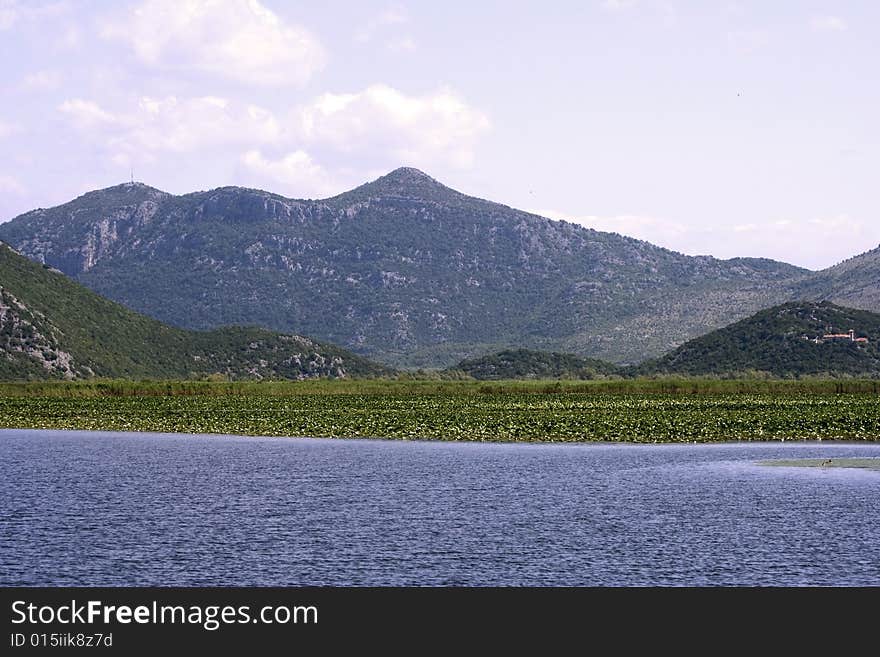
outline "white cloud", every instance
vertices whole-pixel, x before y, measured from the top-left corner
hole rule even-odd
[[[720,229],[714,241],[717,246],[716,251],[727,257],[734,255],[746,255],[766,257],[788,261],[811,268],[823,268],[874,247],[880,242],[880,227],[853,218],[845,214],[805,219],[781,219],[763,222],[751,222],[734,226],[730,230]],[[793,242],[797,246],[793,254],[792,247]]]
[[[20,14],[20,8],[15,0],[0,0],[0,30],[5,30],[10,28],[18,21]]]
[[[105,25],[103,32],[104,37],[127,42],[142,61],[149,65],[158,67],[192,69],[245,82],[264,85],[302,85],[324,65],[324,50],[316,38],[303,27],[287,23],[257,0],[147,0],[126,14],[124,18]]]
[[[809,224],[827,231],[848,230],[854,230],[858,232],[864,231],[866,227],[864,223],[853,221],[847,214],[841,214],[830,217],[818,218],[809,220]],[[791,224],[793,222],[787,221],[777,223]]]
[[[20,181],[14,177],[8,175],[0,174],[0,192],[8,194],[22,195],[26,193],[26,189]]]
[[[713,255],[720,258],[745,257],[765,257],[815,269],[820,269],[877,246],[880,241],[880,226],[853,219],[845,214],[809,219],[778,219],[761,222],[754,221],[725,226],[694,225],[650,216],[623,215],[606,217],[573,215],[551,210],[536,210],[535,213],[553,219],[561,219],[580,224],[593,229],[619,233],[690,255]],[[793,243],[798,245],[793,255]]]
[[[358,28],[355,34],[355,41],[361,43],[366,43],[371,41],[379,31],[391,26],[405,24],[409,22],[409,15],[401,8],[395,7],[386,10],[375,16]]]
[[[208,96],[182,100],[172,96],[160,99],[142,97],[135,120],[136,126],[129,139],[138,147],[170,151],[186,152],[206,147],[225,144],[265,143],[277,139],[281,133],[281,128],[271,112],[258,106],[234,103],[222,98]]]
[[[740,54],[749,55],[754,53],[762,49],[768,45],[770,41],[769,35],[763,30],[754,29],[752,30],[742,30],[729,32],[727,36],[728,43],[732,49]]]
[[[678,23],[678,10],[675,4],[666,0],[604,0],[600,5],[602,10],[610,14],[614,14],[624,17],[637,17],[645,20],[650,24],[658,25],[664,28],[674,28]]]
[[[118,117],[100,107],[97,103],[82,99],[77,98],[66,100],[57,108],[63,113],[68,115],[78,127],[87,129],[100,125],[115,125],[120,123]]]
[[[9,29],[19,22],[38,20],[52,19],[69,13],[72,8],[69,2],[64,0],[53,2],[40,2],[33,0],[28,0],[24,3],[20,0],[0,0],[0,30]]]
[[[133,156],[147,156],[159,152],[186,153],[221,146],[247,146],[278,140],[282,134],[282,128],[272,113],[258,106],[235,103],[223,98],[209,96],[185,99],[169,96],[162,98],[142,97],[135,108],[126,112],[111,112],[91,101],[80,99],[67,100],[58,107],[61,112],[67,114],[76,125],[85,131],[104,137],[106,146],[111,150],[115,161],[122,162]]]
[[[242,165],[259,180],[282,186],[283,191],[290,196],[301,198],[322,198],[334,195],[342,190],[338,184],[334,183],[329,173],[321,166],[314,162],[310,155],[302,150],[296,150],[276,160],[267,159],[260,150],[248,150],[241,158]]]
[[[614,12],[625,11],[633,8],[636,4],[636,0],[604,0],[601,5],[603,9]]]
[[[385,85],[375,85],[351,94],[326,94],[280,115],[261,107],[212,96],[181,98],[174,96],[140,98],[126,107],[109,107],[85,98],[66,99],[57,110],[93,144],[99,144],[110,161],[120,166],[155,161],[161,153],[219,158],[263,179],[293,185],[295,180],[304,181],[302,187],[286,187],[292,191],[320,194],[339,190],[334,183],[344,171],[346,180],[359,179],[357,173],[397,167],[403,163],[430,168],[440,164],[464,168],[472,163],[477,140],[490,127],[488,118],[452,92],[443,89],[424,95],[409,95]],[[288,154],[273,160],[278,152]],[[316,161],[329,168],[322,170]]]
[[[0,120],[0,138],[6,137],[18,132],[18,126]]]
[[[688,233],[688,227],[682,223],[652,216],[640,215],[625,215],[607,216],[585,215],[573,215],[553,210],[531,210],[538,215],[557,220],[563,220],[600,231],[613,232],[651,242],[663,246],[680,241],[682,237]]]
[[[415,41],[412,37],[406,36],[396,39],[392,39],[387,42],[385,47],[389,51],[395,53],[413,52],[417,49],[417,45]]]
[[[56,44],[59,49],[65,49],[70,50],[78,48],[82,44],[83,38],[83,34],[81,28],[75,24],[71,24],[66,27],[63,33],[57,41]]]
[[[34,91],[48,91],[56,89],[60,84],[61,80],[60,75],[57,71],[51,70],[42,70],[26,74],[22,80],[22,86],[25,90]]]
[[[418,162],[444,162],[460,167],[470,166],[473,162],[475,141],[490,127],[488,116],[473,108],[451,91],[443,90],[421,96],[411,96],[385,85],[373,85],[360,92],[349,94],[324,94],[298,112],[304,140],[330,145],[342,152],[365,151],[390,154],[399,161]]]
[[[364,44],[369,43],[382,37],[385,50],[396,54],[412,52],[418,48],[415,40],[410,34],[393,34],[393,27],[408,24],[410,20],[408,13],[400,7],[394,7],[379,13],[356,30],[354,39],[358,43]]]
[[[848,26],[845,20],[839,17],[830,15],[824,16],[813,16],[810,21],[811,28],[815,31],[845,31]]]

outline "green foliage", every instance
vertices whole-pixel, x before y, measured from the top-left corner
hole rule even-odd
[[[491,395],[555,395],[564,394],[586,396],[608,395],[667,396],[793,396],[880,395],[880,379],[845,378],[841,379],[816,378],[782,379],[723,379],[715,377],[686,377],[664,376],[648,378],[592,380],[527,380],[485,381],[431,378],[419,379],[409,374],[400,374],[396,378],[316,379],[296,381],[136,380],[109,380],[91,379],[67,382],[51,381],[37,381],[24,383],[0,383],[0,397],[79,397],[224,396],[288,397],[311,396],[441,396],[464,397]]]
[[[236,394],[234,387],[225,389],[230,394],[196,394],[32,395],[0,395],[0,427],[241,434],[246,435],[335,437],[378,437],[404,439],[500,441],[569,441],[704,442],[734,440],[875,440],[880,433],[880,405],[876,394],[804,394],[791,391],[787,394],[603,394],[599,383],[594,394],[573,393],[559,383],[550,393],[500,392],[490,384],[473,385],[457,383],[438,394],[402,394],[392,388],[365,394],[355,393],[356,384],[339,382],[349,392],[339,395],[313,394],[317,390],[335,387],[331,382],[313,386],[286,384],[289,394],[259,394],[255,391],[263,384],[197,384],[209,386],[247,386],[248,394]]]
[[[204,332],[187,331],[162,324],[99,296],[60,273],[51,271],[17,254],[6,245],[0,244],[0,308],[6,309],[0,320],[0,379],[19,379],[81,377],[166,378],[293,378],[388,375],[390,370],[336,347],[317,343],[298,336],[283,335],[257,328],[230,327]],[[39,360],[63,362],[69,354],[70,368],[46,369]]]
[[[781,305],[762,311],[751,317],[688,342],[663,357],[630,369],[628,373],[641,375],[658,373],[686,375],[711,374],[735,377],[747,372],[776,377],[797,377],[806,375],[845,376],[880,376],[880,314],[840,307],[828,302],[799,302]],[[827,340],[817,343],[811,340],[827,333],[842,333],[854,329],[856,337],[868,337],[868,343],[859,343],[848,340]]]
[[[620,368],[610,363],[599,360],[582,358],[572,354],[517,349],[502,351],[491,355],[461,361],[453,370],[460,371],[476,379],[485,380],[528,379],[593,379],[618,373]]]

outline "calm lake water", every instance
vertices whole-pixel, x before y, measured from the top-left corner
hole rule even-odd
[[[755,465],[760,459],[809,457],[880,456],[880,445],[822,444],[632,445],[536,445],[257,438],[182,435],[0,430],[0,585],[880,585],[880,473],[867,470],[780,468]]]

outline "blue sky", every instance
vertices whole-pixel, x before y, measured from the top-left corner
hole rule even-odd
[[[699,2],[640,0],[439,3],[246,0],[137,0],[133,2],[0,0],[0,220],[126,180],[132,166],[137,179],[175,194],[233,184],[309,198],[330,196],[402,165],[415,166],[461,191],[549,216],[638,237],[688,254],[770,257],[813,268],[827,266],[880,244],[880,201],[876,179],[880,166],[880,87],[878,83],[880,2]]]

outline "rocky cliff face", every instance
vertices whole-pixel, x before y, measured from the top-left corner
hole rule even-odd
[[[723,261],[708,257],[688,257],[634,239],[551,220],[458,193],[416,169],[402,169],[334,198],[317,201],[294,200],[257,190],[230,187],[176,197],[142,185],[125,185],[90,193],[58,208],[31,212],[0,226],[0,236],[31,258],[52,265],[104,295],[161,320],[186,328],[207,328],[230,324],[250,324],[315,336],[400,365],[448,365],[470,355],[509,345],[562,350],[629,363],[663,352],[685,340],[786,298],[785,285],[807,273],[783,263],[752,259]]]
[[[119,244],[148,224],[156,214],[162,201],[171,195],[138,183],[133,183],[86,194],[66,205],[60,215],[57,208],[34,210],[19,217],[22,227],[40,227],[33,232],[26,230],[16,235],[21,246],[17,250],[40,262],[50,263],[66,273],[89,271],[103,258],[115,252]]]
[[[71,354],[63,349],[59,343],[60,331],[45,316],[38,312],[33,312],[0,284],[0,357],[6,361],[6,368],[20,367],[24,371],[41,368],[48,377],[71,379],[92,373],[87,368],[81,370],[75,366]]]

